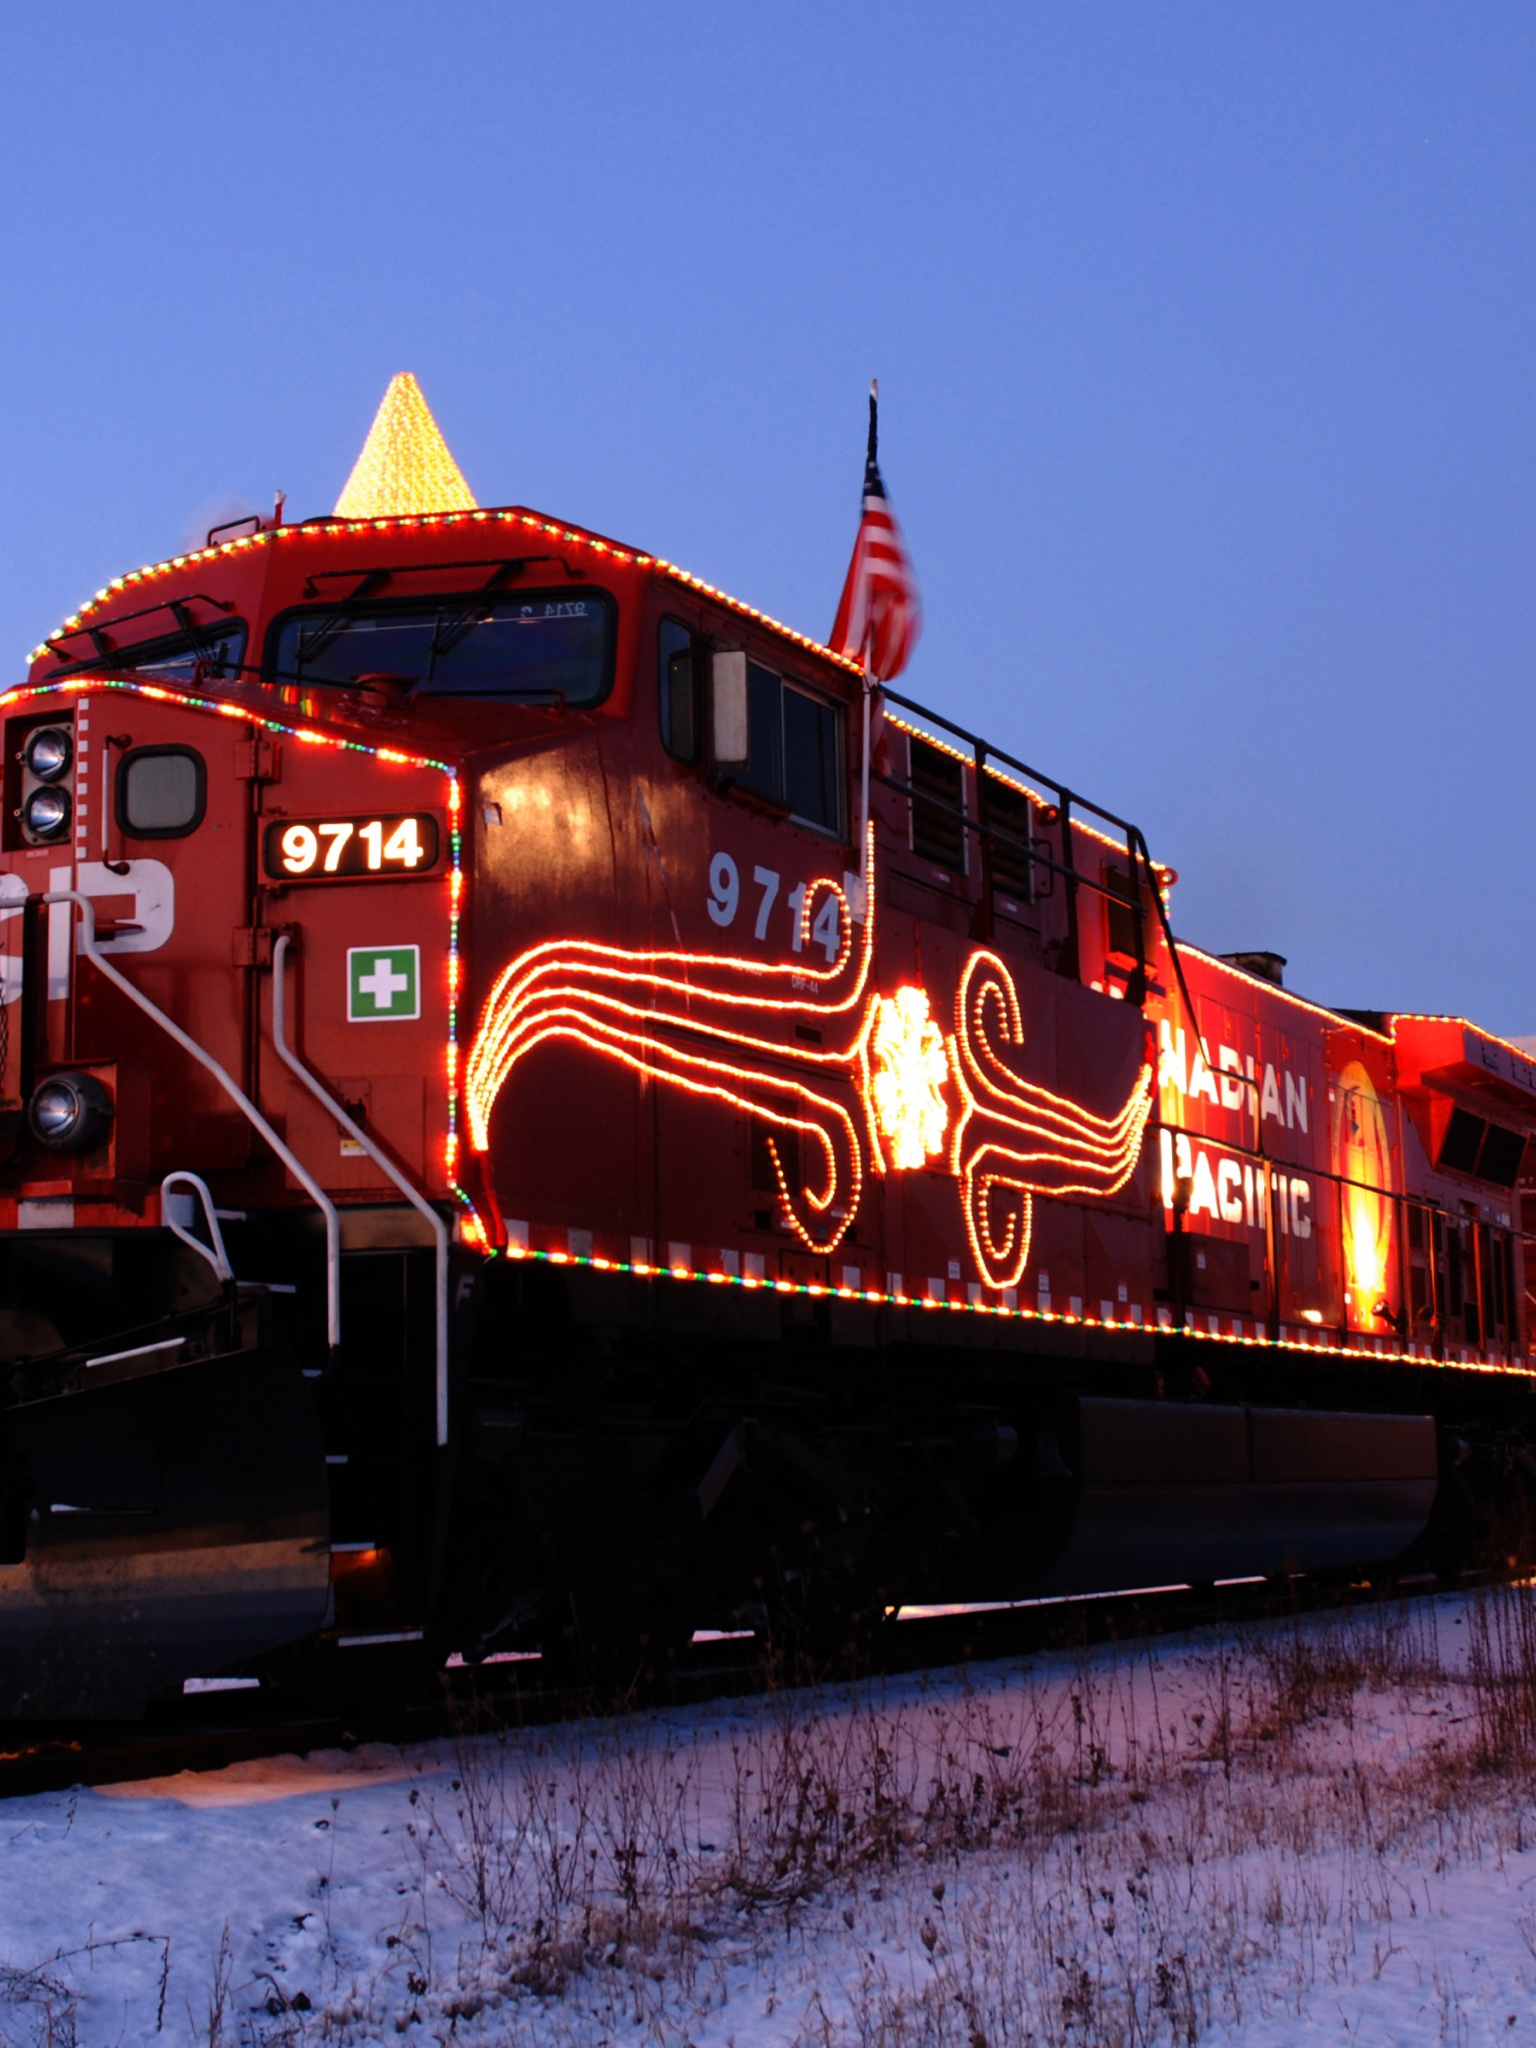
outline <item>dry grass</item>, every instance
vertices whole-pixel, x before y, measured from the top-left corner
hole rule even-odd
[[[113,1951],[144,1951],[154,1957],[156,2027],[164,2030],[170,1974],[170,1938],[138,1932],[113,1939],[92,1939],[76,1947],[58,1949],[42,1966],[27,1970],[0,1964],[0,2048],[78,2048],[81,1996],[77,1982]],[[198,2023],[192,2022],[193,2038],[199,2035]],[[227,1972],[220,1979],[216,1972],[216,1981],[227,1984]],[[220,1970],[227,1952],[221,1946]]]
[[[970,1681],[778,1694],[735,1724],[698,1717],[463,1739],[449,1791],[412,1796],[408,1867],[386,1967],[362,1979],[327,1930],[328,1976],[303,2004],[261,2004],[261,1984],[231,1982],[227,1951],[196,2037],[211,2047],[396,2038],[563,2044],[621,2039],[671,2045],[771,2022],[773,2039],[824,2048],[1190,2048],[1215,2027],[1299,2018],[1318,1994],[1368,1985],[1413,1948],[1441,1873],[1530,1847],[1536,1771],[1536,1592],[1522,1587],[1251,1629],[1192,1647],[1154,1644],[1021,1670],[983,1669]],[[28,1987],[0,1981],[0,2041],[69,2041],[74,2021],[68,1974],[55,1962]],[[1465,2038],[1466,2019],[1455,1984],[1436,1977],[1425,1992],[1442,2040]],[[343,1843],[321,1891],[345,1882]]]
[[[476,1927],[475,1988],[486,2022],[516,2001],[521,2038],[581,2039],[587,2032],[680,2041],[777,1949],[839,1955],[834,1983],[786,1966],[785,2039],[868,2048],[1121,2048],[1197,2041],[1215,2023],[1302,2005],[1318,1986],[1381,1973],[1425,1908],[1422,1874],[1524,1846],[1525,1824],[1507,1790],[1536,1766],[1536,1599],[1523,1588],[1477,1594],[1442,1644],[1442,1609],[1430,1601],[1252,1630],[1164,1660],[1161,1650],[1085,1656],[1071,1673],[984,1675],[969,1687],[778,1694],[725,1744],[697,1735],[685,1746],[621,1725],[536,1761],[518,1742],[465,1744],[454,1810],[427,1812],[423,1862]]]

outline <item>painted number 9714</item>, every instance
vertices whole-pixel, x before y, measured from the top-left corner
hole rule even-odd
[[[289,881],[378,877],[426,872],[436,864],[439,847],[438,821],[429,813],[388,816],[269,821],[263,831],[263,867],[268,878]]]
[[[758,941],[772,943],[771,929],[775,905],[781,901],[789,922],[788,936],[791,950],[797,954],[804,949],[806,936],[801,919],[808,886],[802,882],[781,896],[781,873],[759,865],[752,869],[752,886],[757,894],[752,934]],[[740,905],[743,883],[734,858],[720,850],[712,858],[709,874],[708,915],[717,926],[728,927],[733,923]],[[835,960],[841,940],[839,898],[829,891],[816,909],[808,937],[821,947],[829,964]]]

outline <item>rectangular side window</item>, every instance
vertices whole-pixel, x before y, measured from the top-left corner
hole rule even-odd
[[[698,730],[695,663],[692,634],[677,620],[664,619],[659,627],[658,660],[659,710],[662,741],[667,751],[676,758],[687,762],[696,758]]]
[[[838,829],[840,774],[837,739],[837,713],[831,704],[786,684],[783,694],[783,720],[786,800],[794,814],[831,830]]]
[[[1490,1122],[1481,1147],[1476,1170],[1478,1177],[1511,1190],[1517,1183],[1525,1155],[1526,1143],[1524,1135]]]
[[[784,801],[783,762],[782,695],[780,680],[773,672],[756,663],[748,664],[749,760],[744,780],[749,787],[776,801]]]
[[[738,777],[742,784],[784,807],[797,819],[838,835],[842,830],[842,710],[838,705],[790,682],[756,661],[747,664],[748,758]]]

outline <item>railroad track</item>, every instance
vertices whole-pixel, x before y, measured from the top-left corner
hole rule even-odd
[[[157,1703],[139,1722],[13,1724],[0,1751],[0,1799],[81,1785],[90,1786],[209,1771],[268,1756],[425,1741],[475,1729],[542,1724],[615,1711],[589,1688],[544,1683],[538,1658],[452,1666],[442,1672],[437,1695],[375,1711],[355,1706],[295,1713],[290,1699],[247,1691],[200,1692]],[[1265,1579],[1201,1589],[1186,1587],[905,1612],[879,1636],[878,1655],[863,1671],[828,1674],[835,1679],[898,1673],[1174,1634],[1219,1623],[1240,1625],[1387,1601],[1417,1600],[1512,1579],[1520,1575],[1465,1572],[1450,1577]],[[785,1683],[750,1638],[724,1637],[694,1643],[663,1684],[629,1707],[677,1706],[770,1692]]]

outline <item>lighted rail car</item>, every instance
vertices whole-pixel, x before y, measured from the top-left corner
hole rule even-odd
[[[867,699],[858,668],[666,563],[524,509],[261,523],[114,582],[37,650],[27,682],[5,695],[0,833],[0,1361],[0,1713],[130,1713],[192,1674],[384,1667],[533,1643],[625,1669],[706,1625],[815,1633],[908,1602],[1347,1566],[1399,1556],[1435,1525],[1469,1541],[1525,1439],[1532,1375],[1519,1200],[1536,1071],[1521,1051],[1457,1020],[1340,1014],[1292,996],[1270,955],[1220,961],[1171,940],[1172,881],[1131,825],[886,689]]]

